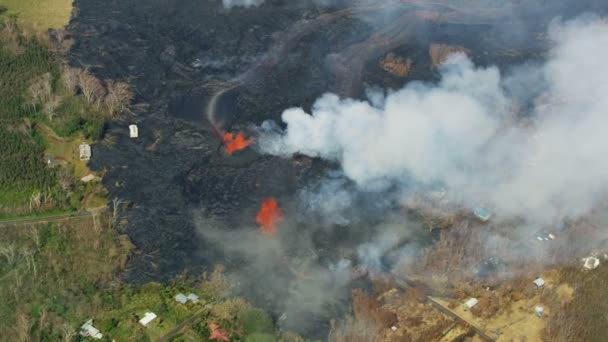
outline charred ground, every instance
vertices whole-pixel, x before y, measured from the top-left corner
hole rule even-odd
[[[216,1],[196,1],[130,0],[102,2],[91,0],[76,0],[78,14],[68,27],[76,42],[71,51],[72,64],[89,67],[98,77],[128,80],[138,94],[131,118],[108,123],[104,140],[93,147],[92,169],[105,171],[104,182],[110,197],[125,200],[121,212],[122,227],[139,250],[130,260],[124,278],[130,282],[164,281],[181,272],[201,273],[219,262],[243,274],[245,293],[281,313],[276,303],[289,291],[294,261],[311,259],[320,264],[337,260],[339,254],[370,238],[370,230],[363,229],[346,230],[341,226],[318,227],[318,222],[298,215],[296,192],[322,177],[333,166],[323,161],[305,158],[290,160],[260,155],[250,148],[228,157],[223,151],[217,130],[238,131],[268,119],[278,120],[283,109],[295,106],[309,108],[317,97],[326,92],[334,92],[343,96],[362,97],[366,85],[396,88],[411,80],[433,81],[436,77],[429,49],[432,42],[466,47],[477,64],[495,63],[507,69],[510,64],[542,56],[546,48],[542,33],[553,17],[599,6],[600,1],[588,1],[576,9],[559,6],[499,9],[490,15],[462,5],[412,5],[405,1],[376,5],[372,2],[362,2],[350,9],[342,5],[329,8],[302,1],[270,1],[259,8],[224,10]],[[274,292],[269,294],[259,287],[266,275],[249,265],[246,257],[226,253],[218,241],[202,238],[197,229],[241,232],[256,231],[255,214],[261,202],[268,197],[277,198],[288,219],[289,233],[280,236],[291,249],[288,255],[278,255],[267,270],[283,269],[284,276],[272,280]],[[379,62],[389,51],[414,60],[408,78],[391,75],[379,67]],[[351,224],[361,227],[376,224],[390,204]],[[141,126],[138,140],[128,139],[127,127],[132,121]],[[217,105],[209,109],[210,99],[223,90],[228,90],[217,98]],[[415,11],[444,13],[431,19]],[[310,238],[311,245],[300,246],[300,236]],[[360,199],[367,205],[371,199]]]

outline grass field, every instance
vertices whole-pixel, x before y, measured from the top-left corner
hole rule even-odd
[[[0,5],[8,8],[8,14],[17,14],[21,23],[27,24],[35,28],[43,31],[49,28],[59,29],[64,27],[69,21],[72,9],[72,0],[0,0]]]

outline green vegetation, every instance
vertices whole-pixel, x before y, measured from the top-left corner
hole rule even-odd
[[[46,218],[44,219],[52,218],[56,216],[61,216],[66,214],[75,213],[74,211],[68,210],[61,210],[57,209],[42,213],[35,213],[24,215],[16,215],[18,214],[10,215],[5,215],[0,218],[0,223],[19,219],[20,220],[27,219]]]
[[[142,286],[131,285],[120,282],[117,275],[124,269],[132,246],[126,236],[121,236],[111,227],[109,218],[103,215],[75,218],[64,223],[11,226],[0,226],[0,336],[6,340],[76,341],[79,327],[89,319],[93,319],[93,325],[102,332],[104,341],[153,341],[163,336],[172,341],[208,341],[213,332],[230,336],[230,341],[304,341],[297,336],[283,333],[278,338],[271,318],[264,312],[254,308],[242,298],[229,296],[231,285],[220,268],[210,274],[197,279],[180,277],[167,284],[149,283]],[[199,296],[200,302],[181,304],[174,300],[177,293],[193,293]],[[159,316],[145,327],[137,323],[148,312],[153,312]]]
[[[116,273],[124,267],[131,246],[128,240],[108,227],[107,221],[101,217],[86,217],[59,224],[42,224],[27,226],[0,226],[0,310],[0,335],[7,340],[22,340],[27,337],[37,340],[57,341],[68,335],[73,335],[76,328],[84,318],[103,311],[115,305],[112,295],[112,288]]]
[[[72,0],[1,0],[0,7],[3,6],[8,9],[8,14],[17,15],[20,23],[29,25],[40,30],[45,30],[49,28],[59,29],[64,27],[68,23],[72,10]]]
[[[61,223],[12,226],[1,221],[55,215],[106,205],[105,191],[99,182],[81,183],[80,178],[91,173],[85,162],[79,160],[78,147],[81,142],[91,143],[103,137],[104,121],[126,111],[133,94],[126,83],[97,79],[88,70],[69,67],[62,62],[61,54],[71,43],[65,41],[51,42],[45,34],[27,33],[19,25],[36,26],[43,29],[64,26],[69,6],[65,0],[3,0],[0,6],[0,150],[3,158],[0,164],[0,340],[15,341],[81,341],[77,330],[88,318],[103,333],[105,341],[151,341],[162,337],[174,341],[209,341],[213,336],[238,341],[276,341],[273,322],[267,314],[250,306],[243,298],[229,298],[231,285],[220,269],[198,279],[180,278],[169,284],[152,283],[141,286],[123,284],[117,275],[124,270],[132,246],[127,237],[119,235],[111,226],[111,220],[103,215],[76,217]],[[178,304],[174,298],[178,292],[198,294],[200,303]],[[159,317],[145,327],[137,322],[148,312],[155,312]],[[301,341],[298,336],[283,334],[285,341]]]
[[[91,172],[78,157],[78,145],[82,142],[92,142],[102,137],[105,119],[123,113],[133,96],[126,83],[110,81],[102,82],[87,71],[66,66],[61,62],[61,53],[45,36],[26,34],[5,12],[0,23],[0,149],[3,153],[3,160],[0,164],[0,217],[17,214],[22,215],[59,210],[63,211],[78,210],[88,204],[103,205],[103,191],[99,184],[83,184],[78,180]]]

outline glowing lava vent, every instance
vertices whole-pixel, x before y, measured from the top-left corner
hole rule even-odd
[[[248,146],[253,143],[253,139],[246,139],[243,133],[244,132],[240,132],[235,135],[231,133],[224,133],[223,139],[225,147],[225,151],[227,154],[231,154],[237,151],[244,149]]]
[[[273,236],[277,234],[277,225],[283,218],[283,214],[278,206],[277,202],[274,198],[270,198],[263,202],[261,208],[256,217],[256,221],[261,227],[261,232],[265,235]]]

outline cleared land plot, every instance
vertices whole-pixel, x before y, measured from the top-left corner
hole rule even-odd
[[[64,27],[69,21],[72,9],[72,0],[0,0],[0,5],[7,7],[9,14],[17,14],[20,22],[26,24],[30,25],[35,28],[41,30],[45,30],[49,28],[60,29]]]

